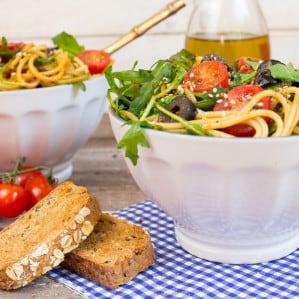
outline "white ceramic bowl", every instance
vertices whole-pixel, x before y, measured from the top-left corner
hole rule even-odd
[[[299,137],[255,138],[225,138],[190,136],[145,129],[144,131],[150,144],[150,148],[139,148],[139,159],[135,167],[126,157],[127,165],[137,183],[143,192],[169,214],[174,220],[177,241],[189,252],[201,258],[218,262],[237,264],[243,264],[264,262],[280,258],[289,254],[299,247],[299,154]],[[127,130],[129,126],[123,126],[123,121],[117,117],[109,110],[110,121],[117,141],[119,141]]]
[[[26,157],[26,164],[35,166],[42,165],[53,167],[54,175],[61,181],[68,179],[72,173],[72,159],[74,155],[78,150],[88,139],[98,125],[106,108],[106,101],[107,83],[104,75],[85,81],[86,92],[73,85],[63,85],[52,87],[37,88],[35,89],[0,92],[0,130],[1,134],[0,147],[0,172],[12,170],[12,162],[23,157]]]

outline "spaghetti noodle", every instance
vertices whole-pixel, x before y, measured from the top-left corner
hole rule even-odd
[[[76,57],[70,58],[69,53],[59,48],[50,49],[44,45],[37,46],[32,43],[24,45],[24,46],[12,59],[3,66],[1,74],[2,76],[0,83],[0,91],[20,89],[26,89],[74,83],[83,81],[87,79],[91,76],[87,66],[81,60]]]
[[[276,131],[270,136],[286,136],[299,134],[299,128],[298,124],[299,120],[299,88],[293,87],[287,87],[278,91],[270,90],[266,90],[254,96],[250,102],[240,111],[198,111],[195,120],[188,121],[192,124],[199,124],[213,136],[218,137],[234,137],[233,135],[225,133],[220,130],[227,127],[242,123],[247,124],[255,128],[255,137],[269,137],[269,127],[264,118],[269,118],[275,123]],[[158,114],[147,117],[145,120],[152,125],[153,128],[165,131],[187,134],[187,130],[181,122],[158,122]],[[263,98],[269,96],[272,98],[276,105],[279,103],[282,107],[279,113],[272,110],[260,109],[253,109],[261,100]],[[137,120],[136,115],[124,110],[119,113],[125,118],[133,120]],[[292,96],[294,96],[292,100],[288,99]]]
[[[205,129],[209,131],[212,136],[220,136],[218,131],[215,131],[223,128],[241,123],[244,123],[248,124],[254,128],[256,132],[254,137],[269,137],[269,128],[264,118],[270,118],[275,124],[276,130],[271,136],[288,136],[293,134],[297,134],[298,130],[297,126],[299,119],[299,92],[298,88],[284,88],[281,92],[271,90],[267,90],[260,93],[253,97],[253,98],[241,111],[211,111],[198,113],[195,120],[189,122],[194,123],[199,123]],[[271,110],[260,109],[256,110],[254,108],[257,103],[261,101],[262,97],[270,96],[282,105],[282,111],[278,113]],[[160,127],[167,131],[183,129],[182,123],[166,123],[154,121],[149,121],[155,127]],[[294,93],[295,95],[293,101],[288,100],[289,95]],[[229,134],[222,135],[221,136],[235,137]]]

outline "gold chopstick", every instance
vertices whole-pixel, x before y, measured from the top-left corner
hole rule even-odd
[[[142,23],[132,28],[129,32],[122,36],[116,41],[102,50],[106,51],[111,54],[115,52],[126,45],[130,42],[142,35],[151,28],[165,19],[174,14],[186,5],[183,0],[176,0],[166,5],[167,6],[146,20]]]

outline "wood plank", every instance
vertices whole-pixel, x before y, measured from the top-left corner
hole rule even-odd
[[[100,124],[93,135],[88,141],[77,153],[74,158],[73,165],[73,174],[71,179],[77,184],[86,186],[89,190],[98,200],[103,210],[109,211],[122,209],[143,200],[147,198],[138,187],[132,177],[124,161],[122,154],[116,147],[116,142],[113,135],[107,114],[105,114]]]

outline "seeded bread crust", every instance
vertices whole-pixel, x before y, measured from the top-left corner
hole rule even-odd
[[[100,217],[101,211],[98,203],[95,198],[90,195],[85,187],[78,186],[71,182],[67,181],[59,185],[43,199],[37,203],[34,207],[20,217],[14,222],[0,232],[0,289],[5,290],[15,289],[24,286],[33,280],[60,264],[63,260],[66,254],[74,249],[89,236]]]
[[[106,213],[102,213],[101,217],[90,236],[78,248],[66,255],[65,259],[61,265],[66,268],[72,271],[88,278],[110,289],[115,289],[133,279],[139,272],[143,271],[154,263],[154,249],[149,234],[139,226]]]

